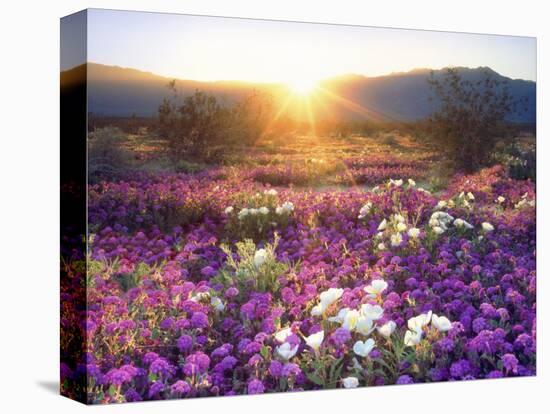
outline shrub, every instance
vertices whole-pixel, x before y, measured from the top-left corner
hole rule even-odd
[[[226,145],[243,145],[248,146],[252,145],[264,134],[269,123],[272,118],[273,110],[272,102],[270,96],[254,90],[231,108],[226,134]]]
[[[286,227],[295,206],[290,202],[286,201],[279,204],[277,191],[273,190],[267,190],[262,193],[258,193],[253,196],[243,193],[240,198],[235,200],[235,207],[229,205],[225,212],[227,217],[226,232],[230,238],[237,239],[250,238],[257,241],[262,240],[269,236],[272,230]]]
[[[222,141],[224,128],[228,115],[228,111],[221,107],[214,96],[198,90],[194,94],[183,99],[182,103],[178,103],[179,97],[173,80],[169,86],[174,92],[174,99],[165,99],[159,108],[159,133],[167,142],[169,156],[176,162],[187,156],[191,156],[203,160],[212,160],[219,156],[218,146]]]
[[[501,163],[507,167],[509,176],[514,179],[521,180],[528,180],[536,181],[536,152],[534,148],[524,148],[516,143],[508,145],[501,151],[494,155],[494,161]]]
[[[382,136],[381,141],[382,144],[393,147],[393,146],[397,146],[399,143],[397,139],[394,134],[390,133],[387,133]]]
[[[475,171],[489,162],[497,140],[505,133],[504,124],[506,116],[516,110],[518,102],[514,101],[509,92],[507,83],[496,78],[491,71],[485,70],[482,77],[476,81],[463,79],[456,68],[448,68],[441,77],[436,77],[432,71],[429,82],[440,107],[430,118],[432,137],[442,151],[446,153],[455,163],[457,167],[467,172]]]
[[[195,173],[203,171],[207,168],[204,164],[196,163],[190,161],[184,160],[180,160],[176,162],[175,168],[176,172],[181,173]]]
[[[236,248],[237,258],[234,257],[230,247],[222,244],[221,248],[227,256],[227,266],[217,277],[220,282],[226,286],[236,283],[240,290],[244,292],[251,290],[263,292],[276,292],[279,288],[279,283],[278,278],[289,270],[288,264],[277,261],[275,251],[278,245],[279,237],[275,232],[274,242],[266,244],[264,248],[259,249],[251,239],[247,239],[242,242],[236,243]]]
[[[166,140],[169,157],[176,163],[187,158],[197,159],[208,162],[217,162],[221,160],[225,147],[238,145],[251,145],[260,137],[271,118],[271,103],[267,96],[258,93],[254,91],[232,106],[222,105],[215,96],[196,89],[194,94],[181,100],[176,88],[175,80],[168,85],[173,92],[173,99],[165,99],[158,109],[158,133]]]
[[[113,180],[122,178],[128,172],[129,164],[131,158],[129,152],[125,149],[121,145],[125,138],[123,133],[117,128],[109,127],[94,130],[88,134],[88,167],[89,179],[92,184],[104,180]]]

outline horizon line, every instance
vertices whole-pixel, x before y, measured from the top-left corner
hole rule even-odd
[[[88,61],[64,70],[60,68],[60,73],[67,72],[81,66],[87,64],[91,64],[127,70],[134,70],[143,73],[165,78],[174,80],[199,82],[204,83],[212,83],[235,82],[270,85],[287,85],[289,81],[279,80],[257,80],[235,79],[216,79],[210,80],[179,77],[158,73],[138,68],[97,62]],[[479,66],[475,67],[465,66],[455,66],[449,65],[438,68],[420,67],[415,67],[406,71],[400,71],[390,72],[382,74],[372,75],[350,72],[344,72],[330,76],[317,79],[316,81],[320,82],[340,77],[351,76],[359,76],[365,78],[377,78],[401,75],[402,74],[409,74],[418,71],[439,71],[449,68],[468,69],[472,70],[479,69],[488,69],[503,77],[513,80],[517,80],[536,83],[536,79],[514,78],[505,75],[493,69],[489,66]]]

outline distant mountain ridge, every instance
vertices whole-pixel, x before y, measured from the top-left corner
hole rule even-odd
[[[344,75],[322,80],[319,85],[329,94],[323,109],[335,117],[341,117],[349,119],[374,118],[399,121],[412,121],[422,119],[430,115],[438,105],[429,98],[433,95],[428,82],[431,70],[426,67],[405,72],[373,77],[351,74]],[[166,85],[173,79],[140,70],[92,63],[87,63],[88,92],[88,113],[109,116],[152,116],[156,114],[159,105],[163,99],[171,95]],[[277,99],[283,99],[288,93],[288,87],[283,84],[267,84],[236,81],[226,81],[206,82],[177,79],[178,90],[184,95],[192,94],[197,88],[214,94],[225,102],[234,102],[254,90],[270,92]],[[507,78],[487,68],[458,68],[463,79],[476,80],[481,79],[485,70],[492,71],[495,77],[508,81],[510,93],[514,98],[525,100],[527,110],[509,115],[509,120],[514,122],[531,123],[536,122],[536,82]],[[61,73],[61,86],[70,82],[76,72],[84,70],[82,66]],[[435,70],[435,76],[441,76],[444,70]]]

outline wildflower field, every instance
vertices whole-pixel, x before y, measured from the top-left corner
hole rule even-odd
[[[62,393],[83,393],[89,403],[102,403],[264,393],[536,375],[536,226],[535,185],[530,179],[515,179],[504,162],[468,175],[444,170],[441,155],[403,136],[389,145],[370,137],[326,138],[299,136],[277,145],[264,144],[226,157],[226,162],[186,172],[157,168],[155,146],[138,147],[129,140],[140,166],[124,177],[90,183],[88,191],[88,253],[85,275],[81,258],[65,264],[68,276],[62,280]]]

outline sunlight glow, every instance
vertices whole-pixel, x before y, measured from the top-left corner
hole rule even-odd
[[[317,87],[317,81],[312,79],[303,78],[301,79],[295,79],[289,82],[288,81],[288,85],[291,90],[294,94],[301,95],[308,95],[312,93]]]
[[[140,12],[95,9],[88,12],[87,59],[92,62],[138,69],[173,78],[207,81],[232,80],[272,83],[279,83],[308,76],[317,79],[328,78],[345,74],[376,76],[422,68],[437,69],[448,66],[487,66],[508,77],[536,80],[536,38],[477,34],[337,25],[309,24],[288,22]],[[70,62],[62,62],[63,69],[69,69]]]

